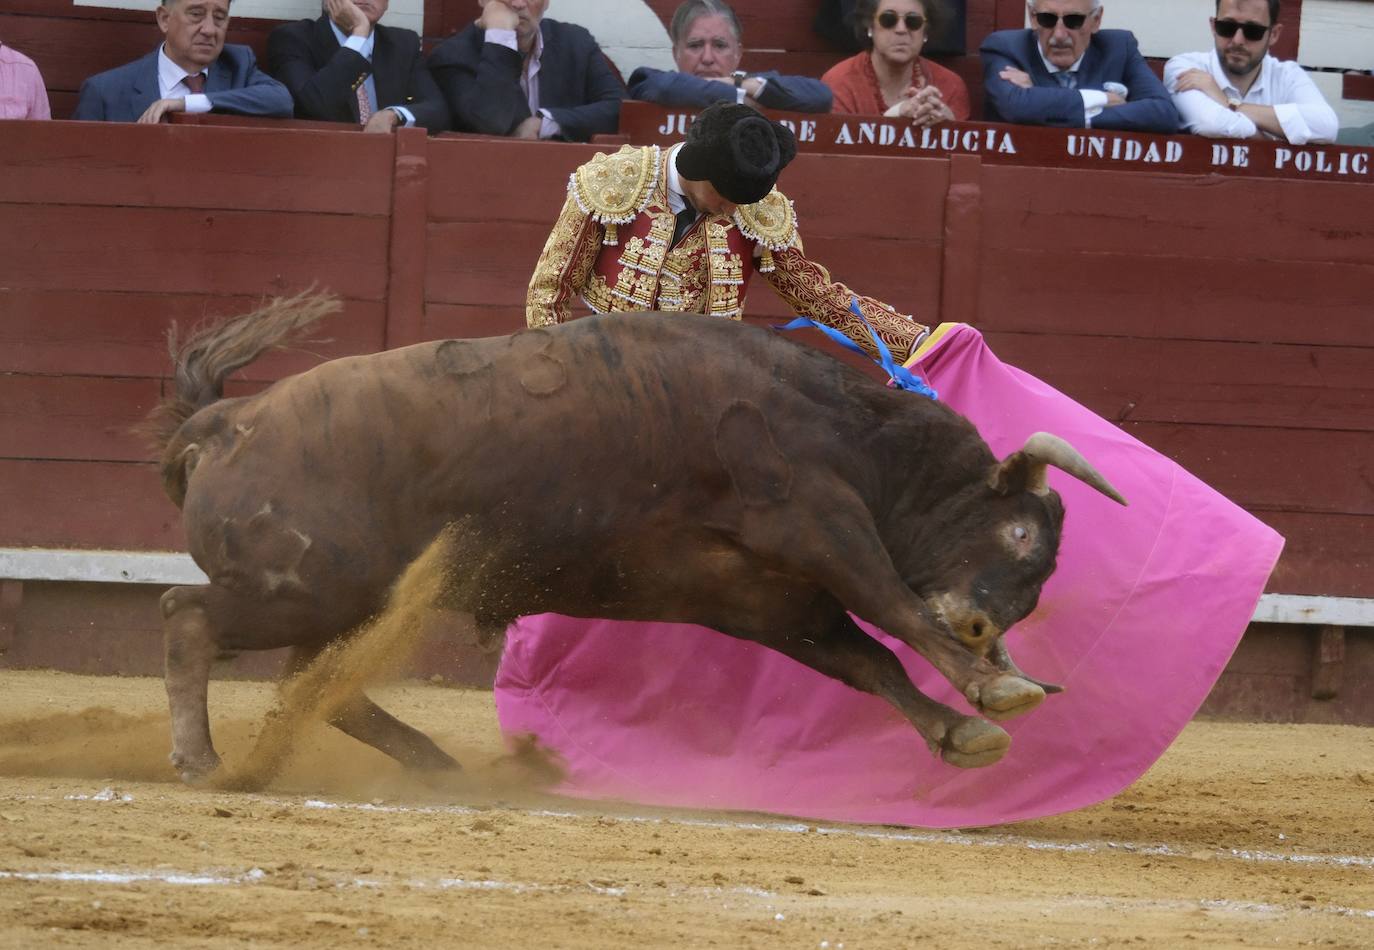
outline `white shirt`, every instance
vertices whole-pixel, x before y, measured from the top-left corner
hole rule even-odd
[[[1103,111],[1108,101],[1107,93],[1103,90],[1077,89],[1083,100],[1085,115],[1085,127],[1091,127],[1091,120]],[[1066,70],[1062,70],[1045,57],[1043,50],[1037,42],[1037,50],[1047,71],[1052,75],[1061,72],[1077,73],[1081,65],[1083,55]]]
[[[163,44],[158,49],[158,76],[160,99],[184,98],[184,110],[188,113],[207,113],[211,111],[212,105],[207,95],[192,93],[183,80],[190,74],[168,58]]]
[[[539,115],[541,119],[540,139],[552,138],[561,132],[561,126],[553,119],[549,110],[539,108],[539,77],[543,48],[542,31],[537,30],[533,49],[521,76],[520,83],[527,100],[532,115]],[[485,31],[484,41],[502,45],[519,53],[517,32],[513,29],[505,30],[493,29]]]
[[[375,31],[370,31],[366,38],[350,34],[346,36],[331,18],[329,24],[340,46],[355,50],[371,64],[375,42]],[[364,82],[364,88],[370,103],[372,112],[378,111],[375,83],[373,75],[369,73]],[[413,114],[403,106],[396,105],[387,107],[401,116],[406,127],[413,127],[415,122]]]
[[[1188,69],[1201,69],[1209,73],[1223,92],[1248,104],[1272,106],[1286,139],[1293,144],[1335,141],[1339,123],[1337,116],[1303,68],[1295,62],[1278,60],[1267,54],[1249,91],[1242,96],[1222,67],[1218,53],[1214,50],[1179,54],[1168,61],[1164,71],[1164,82],[1188,131],[1207,137],[1247,138],[1256,136],[1260,130],[1250,118],[1219,103],[1199,90],[1176,91],[1179,78]]]

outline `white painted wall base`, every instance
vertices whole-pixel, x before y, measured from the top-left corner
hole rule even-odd
[[[137,583],[167,585],[207,583],[207,577],[187,554],[174,552],[113,551],[17,548],[0,548],[0,579],[97,583]],[[1374,627],[1374,599],[1283,594],[1266,594],[1261,597],[1253,618],[1254,622]]]

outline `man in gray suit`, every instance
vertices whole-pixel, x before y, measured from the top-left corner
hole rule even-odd
[[[291,117],[293,105],[288,89],[257,68],[253,53],[247,46],[225,45],[230,0],[163,0],[155,14],[166,39],[159,49],[129,64],[92,76],[83,83],[73,118],[108,121],[158,123],[170,112],[200,113],[213,111],[250,115]]]

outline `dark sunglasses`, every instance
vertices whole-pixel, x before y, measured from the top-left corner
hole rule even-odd
[[[1058,14],[1045,12],[1037,12],[1033,15],[1037,24],[1042,28],[1048,30],[1053,30],[1061,18]],[[1067,30],[1074,31],[1080,29],[1088,18],[1088,14],[1075,13],[1062,16],[1063,24]]]
[[[1220,19],[1213,22],[1214,31],[1220,38],[1229,39],[1234,37],[1238,30],[1242,32],[1245,40],[1252,42],[1260,41],[1270,29],[1270,25],[1262,25],[1252,21],[1240,22],[1229,19]]]
[[[927,21],[921,14],[907,13],[902,18],[908,31],[915,32],[921,30]],[[897,25],[900,16],[894,11],[888,10],[878,14],[877,23],[884,29],[894,29]]]

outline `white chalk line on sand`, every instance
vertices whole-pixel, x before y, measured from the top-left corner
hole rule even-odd
[[[748,886],[722,887],[674,887],[662,892],[656,887],[608,885],[598,881],[564,884],[454,878],[404,878],[388,879],[372,877],[342,878],[311,872],[315,880],[337,889],[359,888],[376,890],[397,887],[413,890],[457,891],[497,891],[511,893],[591,893],[616,898],[661,892],[672,898],[693,897],[716,899],[727,897],[755,898],[761,902],[778,901],[778,893]],[[1327,904],[1286,905],[1225,899],[1158,899],[1089,895],[1068,895],[1015,900],[1026,909],[1043,908],[1173,913],[1199,910],[1273,919],[1315,913],[1374,920],[1374,910]],[[114,871],[106,870],[0,871],[0,879],[35,883],[128,885],[151,884],[186,887],[211,887],[271,885],[272,875],[258,867],[239,873],[159,869]],[[940,897],[914,897],[918,903],[940,905]],[[769,902],[766,910],[773,911],[776,907]]]
[[[839,837],[867,838],[927,844],[1025,849],[1035,851],[1099,854],[1114,853],[1173,858],[1193,858],[1199,850],[1186,851],[1169,845],[1103,841],[1057,842],[998,832],[904,831],[822,825],[785,821],[758,821],[614,814],[601,816],[619,821],[725,830],[741,830],[786,833],[809,833]],[[402,805],[327,801],[319,799],[291,800],[255,795],[236,798],[231,801],[249,800],[276,807],[409,814],[445,814],[471,816],[491,810],[459,805]],[[1234,848],[1200,852],[1208,857],[1249,862],[1374,869],[1374,856],[1284,852]],[[132,804],[133,796],[107,788],[91,795],[63,795],[63,800]],[[565,820],[589,817],[574,810],[522,810],[530,816]],[[51,796],[6,796],[14,800],[53,800]]]

